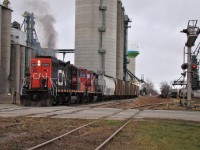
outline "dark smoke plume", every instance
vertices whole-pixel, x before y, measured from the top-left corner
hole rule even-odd
[[[37,29],[36,28],[38,36],[40,42],[40,38],[46,47],[47,45],[47,48],[56,48],[57,34],[56,30],[55,30],[54,26],[56,23],[56,21],[54,17],[51,13],[51,9],[48,3],[42,0],[30,0],[28,1],[26,0],[24,4],[25,4],[25,8],[29,11],[33,12],[35,16],[36,25]]]

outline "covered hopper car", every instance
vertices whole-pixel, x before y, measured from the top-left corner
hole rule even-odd
[[[139,87],[131,82],[124,81],[107,76],[98,74],[92,71],[82,68],[78,68],[68,62],[64,62],[55,58],[42,56],[31,59],[30,66],[30,74],[26,76],[23,82],[21,91],[20,100],[21,105],[26,106],[48,106],[61,104],[82,103],[86,103],[94,101],[99,101],[117,99],[122,99],[133,98],[139,95]]]

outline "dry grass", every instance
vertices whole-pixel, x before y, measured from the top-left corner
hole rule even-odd
[[[61,119],[39,118],[0,118],[0,123],[1,127],[0,134],[0,146],[1,144],[0,150],[5,150],[9,149],[10,150],[27,149],[41,143],[46,142],[46,141],[61,135],[83,125],[91,121],[92,120],[65,119]],[[63,139],[61,139],[52,144],[48,147],[44,147],[44,149],[53,149],[51,150],[60,149],[71,149],[69,150],[86,148],[88,150],[93,149],[96,147],[112,134],[116,130],[121,126],[123,122],[119,121],[101,120],[72,134],[71,134]],[[9,124],[16,124],[17,121],[20,125],[5,127]]]
[[[190,123],[181,121],[167,120],[146,120],[144,121],[134,121],[127,126],[105,149],[108,150],[122,150],[120,149],[130,150],[134,149],[141,150],[188,150],[196,150],[200,149],[200,142],[199,144],[200,138],[200,124],[198,123]]]

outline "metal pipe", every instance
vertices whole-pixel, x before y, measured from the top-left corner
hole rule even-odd
[[[102,70],[104,73],[105,75],[105,53],[103,52],[101,52],[101,64]],[[99,9],[102,11],[102,24],[101,28],[104,29],[105,29],[105,25],[106,19],[105,10],[101,9],[103,10]],[[100,42],[99,49],[103,49],[103,32],[106,32],[104,31],[100,31]],[[100,8],[104,7],[103,6],[103,0],[100,0]]]
[[[183,65],[185,62],[185,47],[184,45],[183,56]]]

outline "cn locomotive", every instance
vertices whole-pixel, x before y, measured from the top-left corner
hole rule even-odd
[[[30,72],[25,78],[22,85],[20,100],[21,105],[26,106],[49,106],[61,104],[87,103],[97,101],[133,98],[139,95],[139,87],[132,82],[124,81],[110,77],[105,75],[101,75],[83,68],[79,68],[75,66],[69,62],[64,62],[55,58],[46,56],[39,56],[41,57],[32,58],[30,62]]]

